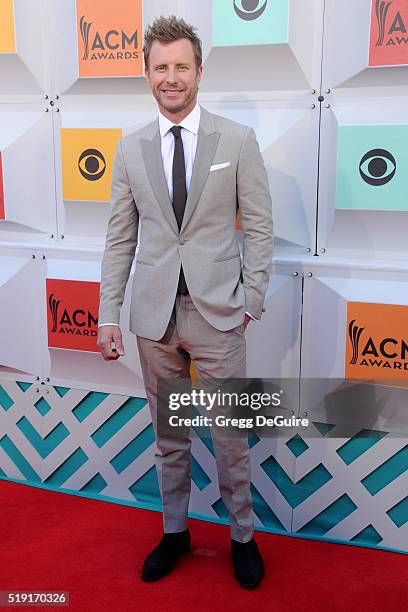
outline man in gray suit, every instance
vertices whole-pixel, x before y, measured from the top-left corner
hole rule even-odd
[[[160,17],[146,30],[144,44],[146,76],[159,108],[159,118],[151,124],[121,139],[118,145],[113,169],[111,213],[102,265],[98,345],[105,360],[113,360],[124,354],[119,319],[126,286],[137,244],[138,248],[131,300],[130,330],[136,335],[145,385],[156,437],[156,465],[163,505],[164,534],[158,546],[148,555],[141,572],[145,581],[157,580],[172,570],[179,556],[191,550],[187,518],[191,481],[191,442],[188,429],[182,436],[167,436],[157,428],[157,383],[159,379],[189,378],[192,359],[200,379],[233,379],[246,377],[245,329],[251,319],[260,319],[268,283],[273,247],[273,230],[268,179],[253,129],[208,112],[197,104],[197,94],[202,72],[201,42],[192,27],[176,17]],[[235,578],[244,586],[257,586],[264,574],[263,560],[253,537],[253,525],[248,440],[243,437],[226,437],[212,431],[221,497],[229,513],[231,528],[231,551]],[[243,262],[235,235],[237,208],[244,237]]]

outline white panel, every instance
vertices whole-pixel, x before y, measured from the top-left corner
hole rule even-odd
[[[368,63],[369,35],[371,0],[344,0],[340,3],[335,0],[326,0],[324,65],[325,69],[325,82],[330,87],[336,87],[362,71],[366,68]]]
[[[135,109],[131,104],[118,106],[117,104],[112,108],[105,103],[102,108],[98,107],[90,109],[84,105],[82,100],[81,108],[72,110],[60,113],[61,123],[61,127],[66,128],[122,128],[125,133],[129,133],[141,127],[156,118],[158,113],[149,108],[139,109]]]
[[[48,64],[46,60],[46,54],[50,51],[47,47],[47,38],[49,25],[47,21],[47,3],[43,0],[36,0],[36,3],[31,0],[14,0],[15,12],[15,19],[17,38],[17,48],[18,54],[33,75],[43,91],[47,91],[49,86]]]
[[[319,89],[321,78],[321,42],[323,34],[323,26],[324,0],[314,0],[307,2],[303,0],[292,0],[290,4],[289,39],[289,43],[294,55],[295,59],[300,66],[310,88]]]
[[[275,264],[265,302],[265,311],[262,316],[261,321],[249,324],[246,332],[247,348],[247,363],[248,377],[275,378],[287,378],[298,379],[300,372],[300,338],[302,295],[302,276],[299,272],[302,266],[295,261],[292,265],[283,265]]]
[[[0,54],[0,68],[2,75],[1,81],[0,98],[8,100],[22,96],[38,96],[49,87],[49,81],[47,57],[46,0],[14,0],[14,19],[16,50],[16,54]]]
[[[0,290],[0,333],[1,337],[0,350],[0,365],[27,373],[39,376],[41,372],[42,354],[46,346],[44,335],[41,333],[42,327],[41,313],[44,294],[43,290],[44,266],[42,262],[37,259],[1,256]]]
[[[52,25],[51,46],[55,51],[53,55],[52,76],[52,83],[53,91],[60,94],[67,90],[79,77],[79,73],[77,63],[77,42],[76,19],[75,0],[57,0],[52,3],[50,17],[50,21]]]
[[[264,159],[269,178],[273,212],[274,230],[278,254],[289,249],[293,253],[303,254],[307,248],[314,249],[318,147],[318,113],[297,103],[257,102],[248,100],[239,102],[225,101],[215,103],[206,102],[202,104],[208,110],[253,127],[256,133]]]
[[[37,113],[37,122],[12,142],[3,152],[4,193],[6,220],[49,234],[56,232],[53,145],[51,116]],[[12,118],[16,119],[19,114],[15,113]],[[6,114],[4,121],[8,119]]]
[[[0,134],[0,150],[4,151],[5,148],[12,144],[15,140],[19,138],[27,131],[39,121],[40,115],[37,109],[29,106],[19,107],[10,104],[0,107],[1,111],[0,118],[1,125]]]

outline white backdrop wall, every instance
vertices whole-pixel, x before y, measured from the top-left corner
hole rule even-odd
[[[406,311],[407,234],[408,12],[407,0],[388,1],[385,22],[376,19],[381,4],[375,0],[259,0],[150,0],[142,2],[94,0],[0,0],[4,27],[0,34],[0,333],[0,477],[156,509],[160,506],[154,467],[153,439],[134,336],[128,332],[130,279],[121,316],[126,355],[115,364],[103,362],[95,347],[100,266],[109,211],[109,193],[112,156],[117,139],[154,119],[157,111],[143,76],[127,76],[137,65],[118,59],[118,53],[130,53],[138,35],[135,53],[140,53],[142,29],[157,15],[174,13],[197,25],[203,43],[204,73],[198,100],[206,109],[255,127],[269,177],[275,227],[275,260],[263,320],[247,328],[248,375],[294,379],[299,389],[293,411],[312,416],[314,436],[295,430],[285,438],[252,440],[252,487],[256,525],[261,529],[408,551],[408,445],[404,436],[406,399],[404,370],[374,386],[373,406],[384,406],[375,419],[353,412],[354,431],[344,429],[343,383],[350,375],[348,324],[352,311],[370,315],[374,304],[384,304],[377,334],[394,318],[388,336],[403,342]],[[214,521],[227,519],[219,496],[212,446],[194,438],[191,513]],[[82,16],[95,53],[113,53],[112,60],[86,60],[80,30]],[[366,441],[361,431],[381,432],[376,443]],[[317,388],[308,384],[310,378],[327,381]],[[325,439],[326,432],[334,428],[337,436]],[[401,306],[396,319],[390,307]],[[81,73],[94,70],[94,79]]]

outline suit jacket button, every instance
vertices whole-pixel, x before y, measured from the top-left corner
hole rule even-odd
[[[185,240],[184,238],[180,238],[178,242],[180,244],[178,245],[183,245],[185,244]]]

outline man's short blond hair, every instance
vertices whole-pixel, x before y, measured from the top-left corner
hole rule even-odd
[[[149,66],[149,57],[152,45],[155,40],[165,44],[173,42],[182,39],[188,39],[192,44],[195,56],[197,69],[202,65],[202,44],[200,39],[195,32],[196,28],[185,22],[184,19],[172,15],[168,17],[160,16],[150,25],[146,29],[144,37],[144,41],[143,52],[145,61],[145,65],[148,70]]]

